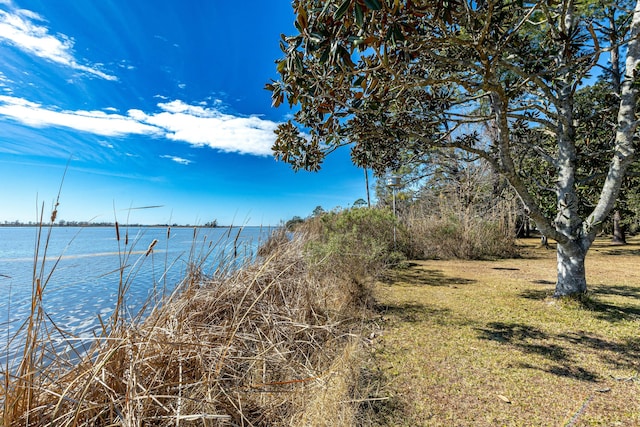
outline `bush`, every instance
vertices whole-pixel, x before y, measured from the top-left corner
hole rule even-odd
[[[500,199],[491,206],[483,205],[469,206],[453,194],[436,204],[427,207],[419,205],[413,206],[407,217],[407,227],[410,237],[410,241],[408,253],[410,257],[418,259],[489,259],[513,257],[518,255],[515,236],[515,217],[512,200]]]
[[[354,208],[345,211],[325,213],[318,217],[309,220],[306,225],[306,229],[314,235],[307,247],[307,254],[313,265],[323,274],[329,273],[358,281],[363,279],[377,276],[383,270],[404,260],[408,241],[406,229],[398,223],[396,219],[390,211],[380,209]]]

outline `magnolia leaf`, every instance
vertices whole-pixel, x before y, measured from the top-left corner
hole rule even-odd
[[[362,27],[364,23],[364,16],[363,11],[359,3],[355,3],[355,12],[356,22],[359,27]]]
[[[300,7],[296,10],[297,14],[297,19],[296,21],[300,29],[300,33],[307,29],[308,23],[308,16],[306,11],[304,7]]]
[[[347,11],[351,3],[351,0],[345,0],[339,8],[335,11],[334,15],[334,19],[339,21],[342,17]]]
[[[379,0],[364,0],[365,5],[370,9],[373,10],[380,10],[382,7],[382,5]]]

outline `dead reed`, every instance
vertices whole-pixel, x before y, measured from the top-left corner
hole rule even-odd
[[[128,251],[121,259],[120,295],[114,316],[86,354],[76,354],[73,361],[55,354],[48,346],[49,335],[41,333],[43,312],[38,310],[41,292],[34,290],[34,306],[27,330],[28,343],[24,350],[24,361],[15,373],[4,371],[3,425],[58,426],[156,425],[161,426],[196,425],[214,426],[321,425],[353,425],[357,415],[353,404],[354,363],[347,363],[358,355],[359,342],[348,330],[358,312],[349,288],[336,276],[311,274],[304,255],[304,236],[299,235],[291,240],[280,237],[261,253],[261,258],[239,270],[220,269],[212,278],[204,276],[197,257],[192,259],[192,267],[178,288],[160,304],[153,307],[143,322],[129,322],[120,314],[126,295],[128,279],[124,273]]]

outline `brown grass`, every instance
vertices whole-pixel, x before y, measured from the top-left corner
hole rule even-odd
[[[26,324],[27,340],[24,359],[15,372],[2,371],[3,425],[64,426],[150,425],[257,426],[527,426],[640,425],[640,338],[640,273],[634,269],[640,257],[640,238],[632,239],[627,247],[611,246],[604,240],[595,243],[586,263],[591,292],[582,302],[552,300],[556,252],[537,247],[537,241],[521,242],[525,257],[498,261],[419,261],[408,268],[387,273],[374,290],[380,315],[363,324],[370,293],[368,282],[351,274],[363,266],[344,263],[325,265],[304,255],[309,246],[302,231],[292,242],[278,234],[263,246],[258,261],[238,271],[222,268],[215,277],[203,277],[195,247],[190,272],[170,298],[152,309],[146,320],[129,322],[119,313],[125,306],[129,277],[121,274],[121,293],[115,313],[88,353],[62,358],[51,345],[41,298],[48,279],[45,271],[34,268],[34,293],[32,319]],[[121,273],[134,252],[125,243],[121,259]]]
[[[389,398],[367,408],[375,415],[373,425],[398,426],[640,426],[640,273],[637,268],[640,257],[640,239],[634,238],[627,247],[610,246],[608,240],[598,240],[587,257],[587,271],[590,293],[583,302],[555,300],[551,298],[555,280],[555,251],[536,248],[537,241],[523,242],[527,254],[524,258],[490,262],[474,261],[420,261],[408,269],[393,272],[377,286],[376,296],[381,314],[379,319],[381,338],[377,338],[366,369],[382,388],[373,396]]]
[[[3,384],[3,425],[56,426],[158,425],[251,426],[291,425],[330,426],[350,426],[356,423],[357,411],[354,369],[360,346],[358,336],[350,333],[351,327],[358,331],[362,313],[353,304],[352,292],[336,276],[319,278],[309,273],[303,254],[304,238],[297,238],[292,243],[281,239],[262,252],[263,259],[238,271],[221,273],[218,277],[204,278],[196,267],[169,300],[154,309],[145,321],[138,324],[114,320],[108,334],[98,340],[90,352],[72,363],[53,355],[49,363],[41,364],[29,357],[30,363],[15,374],[5,372]],[[46,345],[46,336],[41,336],[42,341],[34,343],[33,355]]]

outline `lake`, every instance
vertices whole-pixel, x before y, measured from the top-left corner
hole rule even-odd
[[[264,242],[273,229],[263,227],[223,228],[141,227],[129,228],[120,226],[116,234],[116,227],[53,227],[49,235],[48,228],[43,229],[39,250],[36,246],[38,227],[0,227],[0,353],[7,353],[7,345],[20,329],[29,315],[34,273],[44,285],[43,298],[46,313],[58,327],[78,337],[90,337],[100,328],[99,315],[106,322],[116,305],[120,282],[127,285],[126,306],[131,317],[135,316],[151,296],[159,297],[172,290],[184,278],[189,265],[198,262],[205,274],[213,274],[218,268],[238,267],[254,258],[259,244]],[[153,248],[149,252],[149,247],[155,241]],[[34,262],[36,252],[39,258]]]

